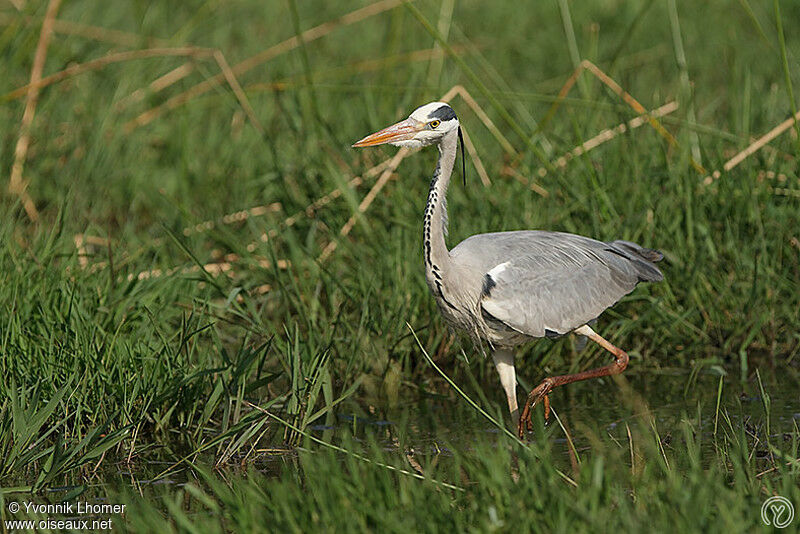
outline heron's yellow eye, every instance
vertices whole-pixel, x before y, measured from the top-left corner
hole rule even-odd
[[[440,121],[438,120],[434,120],[428,123],[431,129],[435,129],[436,128],[440,125]]]

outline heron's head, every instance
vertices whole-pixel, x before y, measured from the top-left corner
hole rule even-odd
[[[352,147],[363,147],[384,144],[388,143],[397,146],[416,148],[438,143],[449,133],[458,131],[459,123],[453,110],[448,104],[441,102],[432,102],[418,108],[406,119],[376,132],[355,143]]]

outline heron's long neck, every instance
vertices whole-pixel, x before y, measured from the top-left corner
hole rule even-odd
[[[437,288],[441,295],[441,278],[450,266],[450,257],[445,240],[447,229],[446,194],[455,162],[457,149],[457,132],[453,130],[444,137],[439,145],[440,156],[431,183],[424,217],[423,240],[425,266],[429,281],[436,292]]]

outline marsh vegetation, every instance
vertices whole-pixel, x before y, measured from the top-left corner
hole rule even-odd
[[[353,529],[382,531],[627,529],[749,531],[761,528],[760,504],[770,495],[783,495],[799,507],[800,198],[798,125],[790,123],[767,143],[752,143],[797,112],[800,5],[794,2],[556,1],[527,5],[514,15],[503,2],[296,2],[214,1],[101,3],[18,0],[0,5],[0,211],[0,504],[29,500],[127,503],[127,513],[114,524],[133,531],[295,531]],[[527,445],[508,435],[505,401],[490,362],[470,343],[445,329],[421,274],[421,215],[436,154],[427,152],[387,164],[397,149],[351,150],[350,143],[459,85],[465,89],[451,100],[470,140],[466,188],[454,182],[449,195],[451,245],[476,232],[539,228],[638,242],[664,251],[665,282],[639,289],[601,317],[596,330],[629,352],[632,364],[622,378],[571,385],[551,395],[558,422],[545,427],[540,414]],[[521,385],[528,389],[547,374],[591,369],[608,358],[597,346],[579,352],[567,337],[526,346],[516,361]],[[647,110],[662,109],[654,126],[604,81],[586,70],[562,99],[558,92],[583,60],[589,60]],[[43,47],[38,99],[28,85]],[[42,48],[42,23],[53,31]]]

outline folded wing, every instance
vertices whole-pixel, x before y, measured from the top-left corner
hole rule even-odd
[[[550,232],[515,232],[518,242],[508,247],[507,260],[497,264],[484,275],[480,304],[483,313],[526,335],[538,337],[563,335],[595,319],[605,310],[634,289],[639,282],[663,280],[663,275],[653,263],[663,258],[659,252],[625,241],[606,243],[575,235]]]

